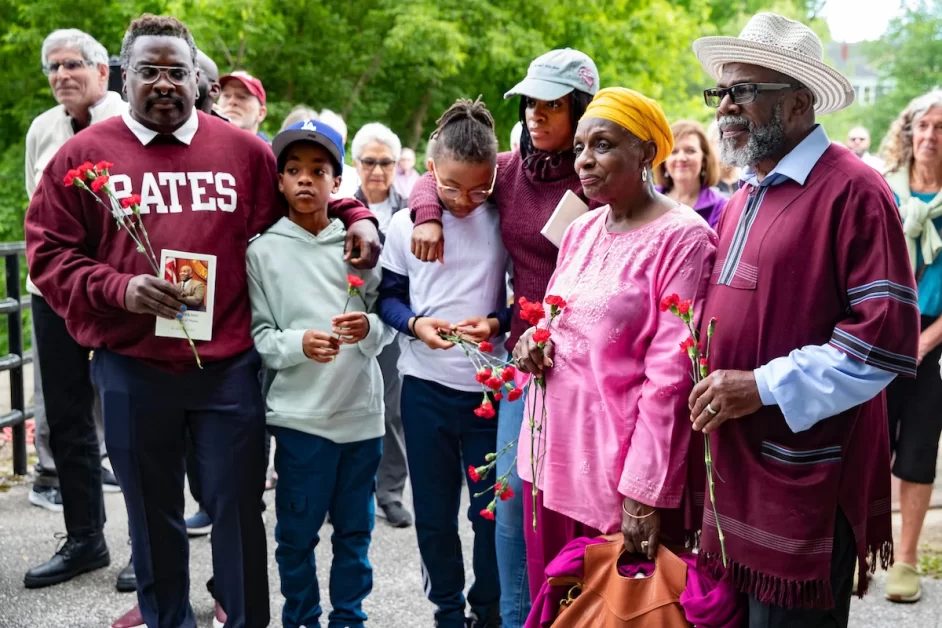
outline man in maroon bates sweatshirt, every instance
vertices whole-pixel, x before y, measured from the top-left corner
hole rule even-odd
[[[251,338],[245,255],[249,239],[275,222],[284,212],[277,193],[276,163],[269,147],[257,138],[193,108],[197,90],[196,48],[188,29],[174,18],[145,15],[130,24],[121,51],[130,112],[89,128],[65,144],[46,169],[29,207],[26,222],[27,253],[32,277],[77,342],[94,350],[91,372],[102,399],[108,450],[126,501],[141,612],[148,627],[196,626],[189,600],[188,547],[183,517],[183,433],[192,432],[208,511],[213,521],[215,595],[226,611],[231,626],[266,626],[269,612],[265,534],[260,510],[264,470],[264,406],[258,383],[259,358]],[[116,228],[110,213],[86,191],[62,183],[67,171],[87,161],[113,161],[110,185],[119,198],[140,194],[142,219],[155,250],[170,249],[216,258],[211,340],[195,342],[204,366],[199,370],[186,340],[155,336],[155,317],[175,318],[184,303],[176,285],[156,276],[129,236]],[[373,266],[379,251],[379,239],[369,211],[353,199],[342,199],[329,207],[348,227],[347,251],[355,265]],[[79,546],[70,559],[84,560]]]

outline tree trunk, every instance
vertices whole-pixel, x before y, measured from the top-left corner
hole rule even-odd
[[[412,130],[406,146],[413,147],[417,146],[419,140],[422,135],[424,124],[433,95],[433,90],[430,86],[422,97],[418,107],[413,114],[412,121]]]
[[[341,111],[341,118],[347,119],[355,104],[359,100],[359,95],[379,70],[382,64],[384,51],[381,46],[374,55],[365,71],[359,77],[350,92],[348,98]]]

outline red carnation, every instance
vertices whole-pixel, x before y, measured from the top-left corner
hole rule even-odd
[[[500,374],[501,379],[505,382],[509,382],[515,377],[516,373],[516,369],[511,365],[507,365],[509,366],[504,367]]]
[[[541,329],[536,330],[533,335],[533,339],[538,345],[542,346],[550,339],[551,335],[550,331],[547,329]]]
[[[491,370],[487,368],[484,368],[477,371],[475,375],[475,380],[479,383],[483,384],[490,378],[492,374]]]
[[[507,399],[512,402],[517,400],[522,396],[523,392],[521,388],[514,388],[508,392]]]
[[[71,186],[75,184],[76,179],[81,179],[81,172],[77,169],[70,169],[66,174],[62,182],[67,186]]]
[[[545,299],[546,303],[558,309],[562,309],[566,307],[567,303],[563,298],[557,295],[548,295]]]
[[[496,391],[502,389],[503,382],[499,377],[492,376],[484,382],[484,386],[491,389]]]
[[[491,521],[495,521],[495,516],[490,504],[488,507],[480,511],[480,516],[484,519]]]
[[[679,295],[675,294],[671,294],[666,297],[661,301],[660,305],[660,309],[663,313],[678,305],[680,301]]]
[[[524,297],[520,297],[518,304],[520,308],[520,317],[528,322],[532,325],[536,325],[545,315],[545,314],[542,304],[537,302],[530,302]]]
[[[701,357],[699,361],[700,365],[704,367],[706,367],[708,366],[708,362],[707,358],[703,357]]]
[[[101,173],[110,169],[114,164],[110,162],[102,160],[94,165],[94,170]]]
[[[494,348],[491,342],[485,341],[481,341],[478,346],[478,349],[482,352],[492,352]]]
[[[502,501],[506,501],[514,497],[515,494],[510,486],[502,486],[502,489],[497,493],[499,497]]]
[[[502,392],[498,391],[493,394],[494,400],[499,401],[503,399],[503,395]]]
[[[681,349],[684,353],[688,353],[690,349],[692,349],[695,345],[694,339],[691,337],[689,337],[679,345]]]
[[[90,161],[86,161],[78,166],[77,170],[81,178],[93,178],[97,176],[97,174],[94,170],[94,165]]]
[[[92,182],[90,187],[94,192],[98,192],[108,183],[109,177],[108,175],[100,175],[95,178]]]
[[[481,405],[474,409],[474,414],[479,417],[489,419],[493,418],[496,414],[492,403],[488,400],[481,403]]]
[[[141,199],[140,195],[134,194],[121,200],[121,205],[123,208],[127,208],[139,205],[141,203]]]
[[[348,284],[350,288],[355,289],[359,288],[363,286],[365,282],[362,278],[354,274],[348,274],[347,278]]]
[[[476,482],[480,481],[481,477],[476,467],[469,465],[467,472],[472,481]]]
[[[677,303],[677,309],[679,314],[684,315],[689,314],[691,307],[691,300],[687,299],[688,300],[683,300]]]

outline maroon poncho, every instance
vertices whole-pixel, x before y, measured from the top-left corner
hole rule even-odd
[[[877,173],[847,150],[832,144],[817,162],[803,186],[791,180],[765,188],[744,187],[732,197],[719,224],[719,248],[701,323],[718,318],[710,362],[713,369],[751,370],[802,346],[828,343],[852,357],[899,375],[913,376],[919,328],[918,312],[913,302],[914,283],[900,221],[891,192]],[[884,569],[892,559],[890,507],[890,471],[884,393],[871,400],[796,434],[790,430],[777,406],[765,406],[753,415],[725,422],[711,439],[716,473],[716,501],[730,563],[728,576],[737,588],[764,603],[791,608],[825,608],[833,606],[830,567],[836,511],[839,506],[851,523],[856,539],[859,570],[874,569],[878,553]],[[720,551],[713,514],[708,506],[704,510],[701,561],[718,566]],[[751,196],[764,194],[746,238],[736,237],[737,226]],[[726,258],[742,253],[734,272],[722,272]],[[858,594],[865,591],[867,579],[860,576]]]

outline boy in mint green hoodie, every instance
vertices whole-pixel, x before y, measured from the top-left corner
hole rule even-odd
[[[288,202],[289,213],[248,247],[248,276],[253,338],[266,366],[276,372],[266,399],[268,425],[276,440],[275,467],[279,480],[276,489],[276,555],[285,602],[281,622],[289,628],[317,626],[322,613],[313,551],[319,540],[318,532],[328,513],[334,528],[330,591],[331,601],[330,626],[361,626],[366,619],[361,603],[372,588],[372,569],[367,556],[374,521],[373,484],[381,455],[384,430],[383,382],[376,357],[393,336],[373,311],[378,295],[379,271],[356,271],[343,261],[345,230],[341,221],[327,217],[327,203],[340,184],[344,151],[339,133],[319,121],[307,120],[293,125],[276,136],[272,146],[278,162],[279,188]]]

